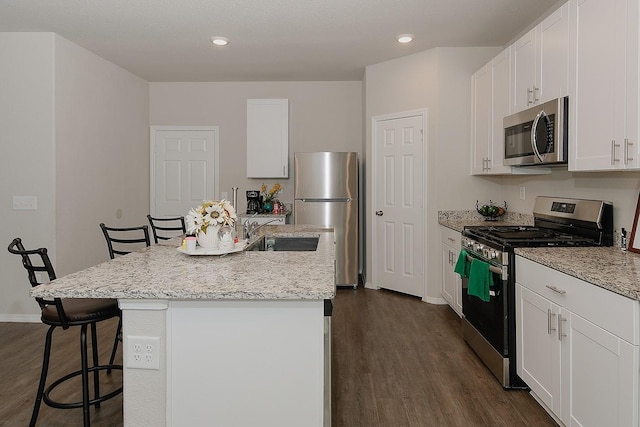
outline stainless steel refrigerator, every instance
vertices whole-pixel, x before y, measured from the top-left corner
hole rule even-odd
[[[294,224],[311,224],[334,228],[334,235],[336,243],[336,285],[357,287],[359,266],[358,243],[358,158],[356,152],[297,152],[294,156]]]

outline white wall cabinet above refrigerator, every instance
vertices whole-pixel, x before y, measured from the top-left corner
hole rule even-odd
[[[639,109],[639,42],[639,0],[570,0],[571,12],[570,19],[572,28],[570,72],[577,77],[570,89],[569,150],[569,171],[598,171],[636,169],[640,168],[640,152],[638,119]]]
[[[527,33],[512,45],[513,99],[513,113],[518,112],[553,99],[567,96],[569,88],[569,73],[568,66],[570,29],[569,24],[569,3],[562,6]]]
[[[289,178],[289,168],[288,164],[289,156],[289,106],[288,99],[247,99],[247,178]]]

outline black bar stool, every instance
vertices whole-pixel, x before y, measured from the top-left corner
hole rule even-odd
[[[183,216],[167,218],[161,218],[153,217],[150,215],[146,215],[151,226],[155,243],[157,244],[159,240],[168,240],[177,236],[186,234],[186,228],[185,221]],[[162,235],[158,235],[158,231],[162,231]],[[164,232],[169,232],[169,234],[164,234]]]
[[[142,247],[142,242],[149,248],[150,242],[148,227],[146,225],[135,227],[126,227],[122,228],[112,227],[108,227],[103,223],[99,223],[107,242],[110,258],[114,259],[116,255],[126,255]]]
[[[42,369],[35,403],[30,423],[31,427],[35,426],[42,401],[49,406],[62,409],[83,408],[84,427],[90,426],[90,406],[100,407],[100,403],[118,395],[123,391],[122,386],[104,395],[100,394],[99,371],[106,370],[109,374],[113,368],[122,370],[122,365],[114,365],[112,359],[108,365],[100,365],[98,358],[96,323],[116,317],[121,318],[121,312],[115,299],[95,299],[57,298],[51,299],[35,298],[41,309],[41,321],[50,327],[46,336]],[[53,332],[58,326],[65,330],[73,326],[80,326],[81,360],[81,368],[58,379],[45,388],[50,359]],[[21,256],[23,265],[28,273],[29,281],[32,287],[44,284],[38,279],[37,274],[47,273],[49,282],[57,278],[45,248],[30,250],[25,249],[20,238],[15,238],[8,247],[9,252]],[[54,388],[68,380],[81,375],[83,401],[70,403],[55,401],[49,396]],[[91,340],[93,365],[89,367],[87,345],[87,326],[91,329]],[[90,396],[89,373],[93,373],[93,397]],[[115,355],[116,338],[111,356]]]

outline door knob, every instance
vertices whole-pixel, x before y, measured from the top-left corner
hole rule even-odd
[[[376,210],[376,215],[379,216],[383,216],[383,211],[381,210],[377,211]]]

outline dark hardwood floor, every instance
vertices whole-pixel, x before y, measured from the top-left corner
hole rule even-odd
[[[439,306],[423,303],[419,299],[387,291],[340,289],[335,300],[332,324],[333,345],[332,372],[333,427],[473,426],[556,426],[554,422],[526,391],[504,391],[497,381],[462,340],[459,317],[447,306]],[[28,426],[40,371],[46,325],[38,324],[0,323],[0,427]],[[57,377],[79,366],[79,332],[74,328],[67,331],[55,331],[50,378]],[[57,427],[82,425],[82,411],[53,409],[42,405],[38,426]],[[122,427],[122,398],[118,397],[104,403],[99,410],[92,409],[92,427]],[[107,360],[116,326],[116,322],[104,322],[99,328],[101,360]],[[79,399],[80,382],[60,391],[71,399]],[[117,372],[110,377],[104,376],[105,391],[110,383],[121,381],[121,374]]]
[[[388,291],[339,289],[335,300],[332,327],[333,426],[341,427],[496,426],[556,426],[556,424],[526,391],[505,391],[498,382],[462,339],[460,319],[449,306],[440,306],[424,303],[420,299]]]

